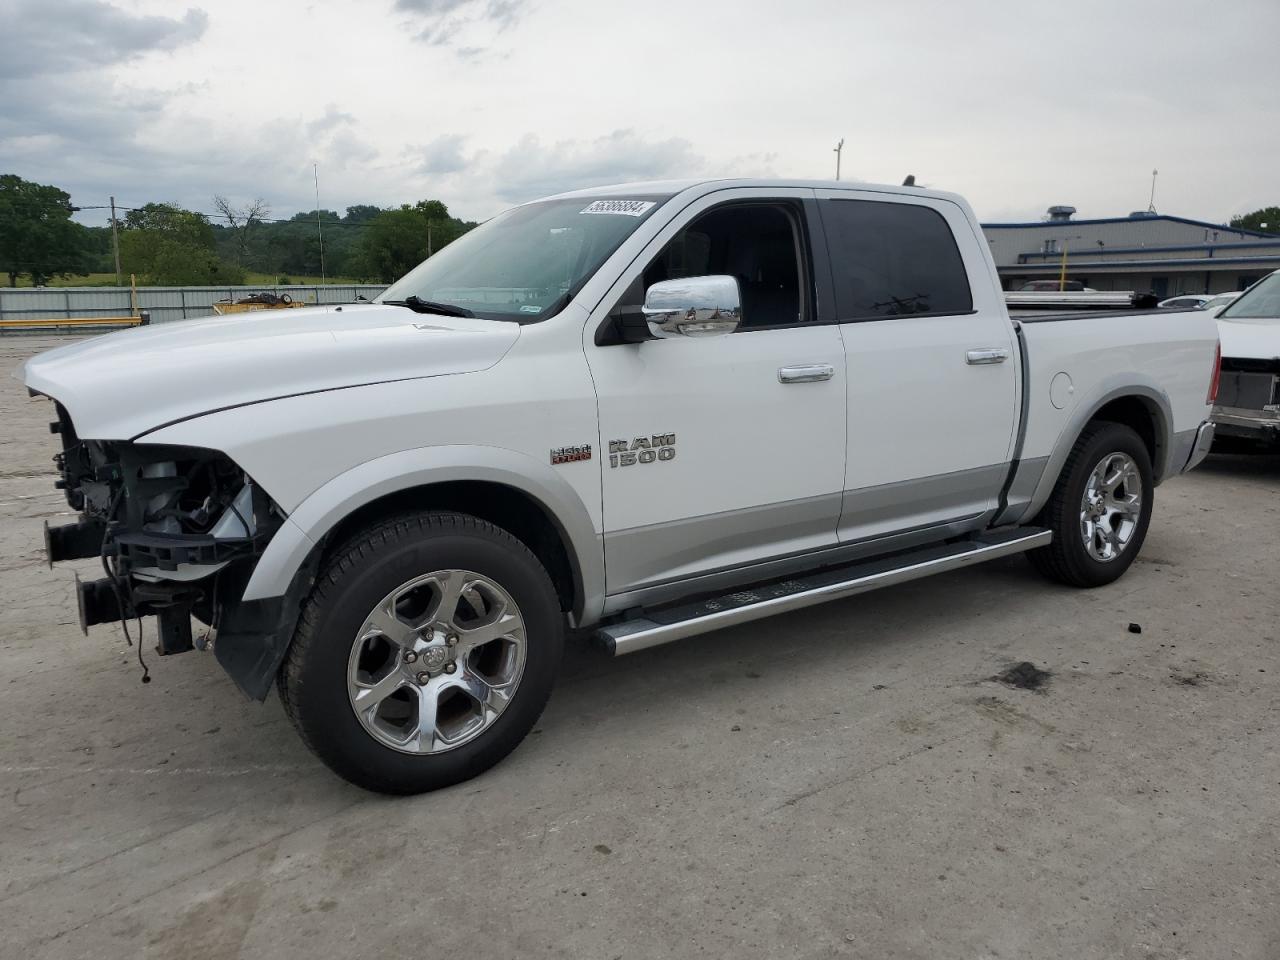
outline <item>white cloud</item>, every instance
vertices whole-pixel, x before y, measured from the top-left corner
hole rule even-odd
[[[584,0],[342,0],[310,5],[304,0],[195,0],[204,10],[162,0],[0,0],[0,170],[58,184],[83,205],[104,203],[109,193],[136,202],[167,199],[205,210],[212,193],[266,198],[280,216],[313,207],[312,162],[319,162],[323,205],[394,204],[438,197],[462,216],[482,220],[509,204],[556,191],[618,180],[765,174],[814,178],[832,175],[834,141],[845,136],[844,173],[897,184],[905,175],[968,195],[981,217],[1026,216],[1057,202],[1073,203],[1083,216],[1122,214],[1145,206],[1150,170],[1159,167],[1158,209],[1211,220],[1278,201],[1273,158],[1280,154],[1280,130],[1271,121],[1280,73],[1272,39],[1280,29],[1280,5],[1273,0],[1236,0],[1229,18],[1210,0],[1184,0],[1176,18],[1157,0],[1080,0],[1065,18],[1058,7],[990,0],[977,21],[972,5],[926,0],[911,3],[796,0],[784,6],[656,0],[637,6]]]
[[[209,16],[201,9],[188,9],[180,18],[132,14],[101,0],[15,0],[0,8],[0,37],[4,38],[5,52],[0,58],[0,78],[28,79],[43,75],[57,75],[130,61],[155,50],[172,50],[195,41],[206,31]]]
[[[474,40],[488,35],[489,39],[516,24],[525,13],[527,6],[526,0],[395,0],[394,9],[410,16],[416,31],[414,39],[433,46],[448,46],[462,34]],[[468,56],[474,56],[479,47],[467,46],[462,48]]]
[[[568,139],[546,144],[535,134],[525,134],[512,146],[496,157],[489,173],[496,195],[507,200],[518,202],[577,188],[633,180],[673,179],[703,172],[707,162],[695,153],[690,142],[682,138],[651,139],[640,135],[633,129],[616,130],[590,140]]]
[[[465,171],[468,167],[468,161],[463,152],[466,137],[459,135],[446,135],[440,136],[413,152],[418,158],[418,170],[425,174],[450,174]]]

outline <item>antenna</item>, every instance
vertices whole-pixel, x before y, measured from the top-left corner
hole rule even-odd
[[[320,252],[321,279],[323,285],[326,281],[323,236],[321,221],[318,175],[318,163],[313,162],[313,170],[315,182],[315,196],[316,210],[315,210]]]
[[[1153,168],[1152,175],[1152,181],[1148,209],[1148,213],[1152,214],[1156,214],[1156,209],[1154,206],[1154,196],[1156,185],[1156,179],[1158,175],[1158,170]]]
[[[844,142],[844,138],[841,138],[838,142],[834,149],[836,156],[836,161],[835,180],[840,181],[841,155]]]

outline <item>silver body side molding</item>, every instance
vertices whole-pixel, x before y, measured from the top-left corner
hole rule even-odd
[[[816,574],[649,614],[598,629],[594,635],[613,655],[622,655],[680,639],[846,597],[1049,545],[1053,533],[1044,529],[1024,527],[993,531],[966,541],[915,550],[890,558],[865,562]]]

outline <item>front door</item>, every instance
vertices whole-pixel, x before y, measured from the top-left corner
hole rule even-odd
[[[848,446],[844,501],[839,527],[841,542],[873,540],[894,534],[922,533],[948,526],[980,525],[994,508],[1011,460],[1017,422],[1019,361],[1016,340],[995,281],[971,284],[968,278],[987,278],[992,273],[971,223],[960,204],[940,199],[852,190],[820,190],[818,204],[829,245],[837,313],[847,354]]]
[[[718,192],[687,207],[657,237],[592,318],[585,347],[598,395],[607,586],[614,596],[833,545],[844,480],[845,408],[844,351],[837,326],[815,324],[804,202],[813,192],[738,189]],[[662,279],[723,274],[735,276],[742,295],[742,324],[729,335],[596,345],[593,333],[611,314],[638,310],[646,288]],[[822,379],[795,375],[795,367],[819,368]]]

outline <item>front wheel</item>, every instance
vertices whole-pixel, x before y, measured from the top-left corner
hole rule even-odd
[[[556,677],[563,644],[563,620],[550,578],[533,554],[511,534],[477,518],[455,513],[426,513],[396,517],[359,533],[330,556],[307,603],[277,682],[287,713],[307,745],[340,776],[366,789],[399,794],[427,791],[468,779],[498,762],[519,744],[539,717]]]
[[[1034,566],[1048,578],[1077,587],[1096,587],[1116,581],[1132,564],[1144,541],[1152,511],[1154,485],[1149,453],[1135,430],[1119,423],[1099,422],[1087,426],[1071,450],[1057,485],[1037,521],[1054,532],[1051,544],[1026,554]]]

